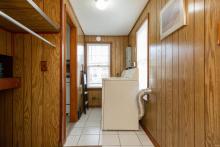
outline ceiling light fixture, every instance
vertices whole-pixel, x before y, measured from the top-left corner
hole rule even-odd
[[[95,0],[96,2],[96,7],[101,10],[103,10],[107,8],[108,4],[109,1],[107,0]]]

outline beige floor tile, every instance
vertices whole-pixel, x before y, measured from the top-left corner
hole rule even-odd
[[[75,128],[71,129],[69,134],[73,136],[77,135],[81,135],[83,130],[83,128]]]
[[[101,129],[100,134],[109,135],[118,135],[118,131],[102,131]]]
[[[64,146],[65,147],[72,146],[76,146],[79,140],[80,136],[68,136],[66,140],[66,142]]]
[[[100,138],[99,145],[120,145],[120,143],[118,135],[100,135]]]
[[[137,135],[119,135],[119,137],[121,145],[127,146],[125,145],[130,146],[140,146],[141,144],[141,143],[138,138]]]
[[[153,145],[148,136],[146,135],[138,135],[139,140],[140,140],[142,145]]]
[[[79,141],[77,145],[80,146],[93,146],[91,145],[96,146],[99,144],[99,135],[81,135]]]
[[[86,135],[84,134],[91,135],[99,135],[100,133],[100,128],[94,127],[87,127],[89,128],[84,128],[83,132],[81,133],[83,134]]]

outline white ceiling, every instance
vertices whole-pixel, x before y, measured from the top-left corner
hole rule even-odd
[[[95,0],[70,0],[70,2],[76,14],[84,32],[87,35],[109,35],[113,36],[124,35],[128,35],[133,26],[144,8],[148,1],[149,0],[109,0],[109,6],[104,10],[100,10],[96,8],[95,4]]]

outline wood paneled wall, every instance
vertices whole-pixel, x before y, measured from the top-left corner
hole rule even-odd
[[[220,23],[220,1],[218,0],[205,0],[205,7],[206,11],[205,16],[206,21],[205,26],[206,30],[205,31],[206,36],[205,37],[205,91],[205,97],[206,103],[205,110],[205,114],[206,122],[205,120],[206,134],[206,147],[220,147],[220,45],[217,45],[218,37],[218,26]]]
[[[149,0],[149,2],[135,25],[129,36],[129,44],[134,48],[133,53],[133,60],[136,61],[136,32],[149,13],[149,87],[153,89],[153,93],[150,97],[150,101],[146,105],[145,116],[142,121],[143,126],[149,130],[152,135],[161,147],[216,147],[220,146],[220,114],[219,107],[220,101],[219,84],[219,70],[220,64],[219,60],[220,56],[217,44],[217,26],[220,20],[219,9],[220,5],[220,1],[216,0],[186,0],[185,4],[187,11],[187,25],[161,41],[160,38],[160,11],[162,8],[169,0]]]
[[[40,34],[55,44],[57,48],[51,48],[36,38],[28,34],[16,34],[7,32],[3,30],[0,30],[0,54],[13,55],[14,63],[14,69],[13,73],[15,77],[21,77],[21,88],[13,90],[5,91],[0,91],[0,146],[9,147],[56,147],[59,145],[60,133],[60,84],[61,80],[60,71],[61,66],[60,59],[61,51],[60,53],[61,41],[61,33],[53,34]],[[50,17],[59,24],[61,23],[61,0],[35,0],[36,4]],[[77,26],[78,41],[79,45],[84,43],[84,35],[73,11],[71,16],[76,26]],[[47,61],[48,67],[48,72],[41,72],[40,67],[40,61]],[[67,7],[72,11],[70,5]]]
[[[101,36],[101,41],[99,42],[96,41],[96,36],[85,36],[85,43],[106,43],[111,43],[111,76],[120,76],[125,67],[125,50],[128,45],[128,36]],[[102,96],[101,93],[102,92],[101,89],[93,89],[89,90],[89,106],[94,107],[100,107],[101,105]],[[86,60],[85,62],[87,62]]]
[[[102,89],[90,89],[88,90],[89,96],[89,107],[101,107],[102,105]]]
[[[1,54],[7,53],[7,54],[11,55],[13,49],[14,68],[13,73],[15,77],[21,77],[21,88],[13,90],[5,91],[0,91],[0,109],[1,117],[5,118],[0,120],[3,124],[0,129],[1,134],[5,135],[1,138],[0,146],[9,147],[53,147],[58,146],[59,141],[60,115],[60,49],[61,45],[60,38],[61,37],[60,33],[54,34],[41,34],[47,39],[55,44],[57,48],[52,48],[36,38],[28,34],[17,34],[1,31],[0,34],[1,37],[0,44],[5,44],[1,46]],[[61,0],[35,0],[39,7],[43,9],[45,13],[55,21],[60,24],[61,4]],[[47,61],[48,67],[48,72],[41,72],[40,67],[40,61]]]
[[[13,93],[11,90],[7,90],[7,91],[0,92],[0,146],[9,147],[13,146],[12,145],[13,131],[13,126],[12,122],[13,118],[13,114],[12,110],[13,104]],[[12,56],[13,51],[12,48],[12,34],[1,29],[0,30],[0,54],[5,55]]]
[[[0,52],[3,56],[4,55],[12,56],[13,52],[12,47],[12,34],[8,32],[3,30],[3,29],[0,28]]]
[[[0,91],[0,147],[11,147],[56,147],[59,145],[60,133],[60,87],[61,78],[60,74],[61,62],[60,64],[61,33],[51,34],[40,34],[44,37],[56,45],[56,48],[52,48],[36,38],[28,34],[10,33],[0,29],[0,54],[12,56],[14,61],[13,73],[15,77],[21,77],[21,88],[5,91]],[[39,7],[50,17],[59,24],[61,23],[61,0],[34,0]],[[84,35],[73,11],[71,16],[76,26],[77,26],[78,41],[79,45],[84,43]],[[47,61],[48,67],[48,72],[41,72],[40,67],[40,61]],[[70,5],[68,5],[69,10],[72,11]]]
[[[120,75],[123,70],[125,67],[125,50],[128,45],[128,37],[126,36],[101,36],[101,41],[97,43],[103,42],[106,43],[111,43],[111,76],[115,76]],[[85,43],[96,43],[96,36],[85,36]]]

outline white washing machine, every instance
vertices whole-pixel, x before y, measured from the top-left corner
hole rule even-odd
[[[138,130],[139,128],[138,108],[137,103],[138,84],[138,69],[134,68],[136,69],[131,69],[123,71],[122,76],[123,77],[118,78],[112,77],[114,78],[104,79],[103,78],[102,99],[103,97],[102,104],[102,129],[105,130]]]

